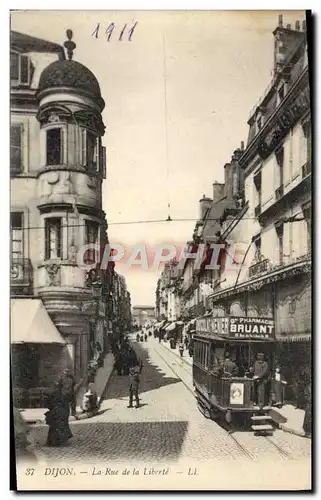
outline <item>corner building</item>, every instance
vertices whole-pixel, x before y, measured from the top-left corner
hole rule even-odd
[[[84,269],[78,268],[77,253],[84,244],[95,243],[102,246],[108,242],[106,217],[102,209],[102,182],[106,175],[106,156],[101,141],[105,131],[101,115],[104,105],[97,79],[89,69],[71,58],[75,44],[69,40],[66,44],[68,61],[61,46],[19,33],[11,32],[11,217],[11,295],[12,315],[11,334],[14,386],[26,389],[49,386],[67,365],[78,380],[85,376],[90,355],[90,341],[97,340],[91,331],[94,326],[99,332],[99,341],[103,344],[103,336],[105,308],[95,301]],[[23,320],[23,314],[35,311],[34,317],[30,317],[30,330]],[[95,261],[91,251],[85,255],[87,265]],[[26,371],[24,379],[20,372],[23,366]],[[41,310],[42,324],[37,316]],[[51,339],[48,332],[55,332]]]

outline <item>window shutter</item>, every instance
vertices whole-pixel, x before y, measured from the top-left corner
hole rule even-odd
[[[87,164],[87,131],[83,129],[82,132],[82,166],[86,166]]]
[[[30,61],[29,57],[25,55],[21,55],[20,58],[20,83],[26,85],[30,84]]]
[[[102,173],[103,179],[106,179],[106,147],[102,147],[102,153],[101,157],[102,167]]]
[[[23,127],[21,124],[15,125],[11,125],[10,130],[10,170],[11,174],[17,174],[21,173],[22,169],[22,135]]]
[[[93,163],[97,173],[101,172],[100,171],[100,142],[99,138],[97,138],[95,143],[95,147],[94,154]]]

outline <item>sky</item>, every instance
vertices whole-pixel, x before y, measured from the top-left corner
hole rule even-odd
[[[76,45],[74,59],[88,67],[97,77],[106,106],[103,115],[106,131],[103,142],[107,149],[107,178],[103,186],[103,207],[107,215],[110,242],[121,244],[127,249],[126,255],[131,255],[134,245],[148,245],[148,256],[153,256],[157,244],[175,244],[179,248],[191,238],[194,226],[199,214],[199,200],[203,195],[212,196],[212,183],[224,181],[224,165],[229,161],[234,150],[247,140],[249,113],[271,80],[273,65],[273,31],[277,26],[279,14],[283,14],[284,25],[305,19],[303,11],[56,11],[17,11],[12,13],[11,29],[61,44],[66,40],[65,29],[72,28]],[[128,266],[128,260],[116,266],[116,271],[125,276],[133,305],[154,305],[157,280],[161,270],[144,269],[140,266]],[[108,43],[106,31],[111,22],[116,25]],[[127,31],[137,22],[130,42]],[[169,214],[173,222],[164,222]],[[122,41],[119,37],[126,23]]]

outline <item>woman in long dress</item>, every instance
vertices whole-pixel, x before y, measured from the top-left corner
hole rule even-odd
[[[47,439],[47,446],[59,446],[64,444],[73,436],[69,426],[69,412],[70,412],[68,399],[66,395],[62,394],[60,385],[56,384],[54,392],[49,396],[47,406],[49,410],[46,414],[46,422],[49,426],[49,429]]]

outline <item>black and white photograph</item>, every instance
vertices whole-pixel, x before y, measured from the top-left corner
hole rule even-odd
[[[310,10],[15,10],[10,12],[10,351],[13,472],[17,491],[312,491],[312,268],[312,178],[311,59],[312,21]]]

